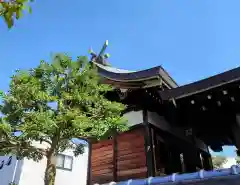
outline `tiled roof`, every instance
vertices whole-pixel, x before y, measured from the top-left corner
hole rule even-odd
[[[227,71],[195,82],[178,87],[173,89],[160,92],[161,96],[163,100],[168,100],[172,98],[177,99],[183,98],[189,96],[202,92],[219,87],[226,84],[239,82],[240,80],[240,67],[238,67]]]
[[[159,66],[151,68],[145,70],[135,71],[131,71],[120,69],[114,68],[109,66],[105,66],[101,64],[97,63],[95,63],[98,68],[98,73],[103,77],[113,81],[129,82],[140,82],[152,80],[157,79],[159,79],[160,76],[166,84],[172,88],[175,88],[179,86],[176,83],[163,68],[164,67]]]
[[[239,185],[240,179],[240,167],[235,165],[234,164],[231,168],[209,171],[200,170],[199,172],[182,174],[173,174],[168,176],[160,177],[150,177],[146,179],[141,179],[124,181],[116,183],[115,182],[107,183],[110,185],[160,185],[181,184],[203,184],[214,185],[233,184],[235,185],[237,181]]]

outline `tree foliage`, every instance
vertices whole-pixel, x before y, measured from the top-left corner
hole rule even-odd
[[[2,17],[9,28],[11,28],[14,24],[14,20],[18,19],[22,17],[23,13],[24,10],[28,10],[29,13],[31,13],[31,7],[29,6],[29,2],[33,2],[33,0],[0,0],[0,17]]]
[[[227,161],[226,157],[222,156],[214,156],[212,157],[213,167],[216,169],[222,168],[223,164],[225,164]]]
[[[240,157],[238,155],[236,158],[236,164],[239,165],[240,165]]]
[[[65,55],[57,55],[50,64],[42,60],[36,68],[25,71],[16,71],[16,73],[12,78],[9,91],[3,95],[3,103],[0,109],[4,115],[0,125],[0,145],[1,151],[5,154],[14,154],[20,157],[26,157],[37,161],[47,156],[47,164],[45,176],[45,184],[54,184],[56,166],[55,157],[58,153],[70,148],[74,149],[74,154],[77,155],[83,152],[82,144],[75,146],[70,142],[72,138],[94,138],[99,139],[110,136],[113,131],[123,131],[127,130],[126,121],[122,118],[121,113],[125,107],[123,104],[110,101],[105,97],[106,93],[112,90],[111,86],[101,83],[95,67],[89,62],[87,57],[80,57],[75,61]],[[46,148],[37,147],[36,143],[43,142],[48,144]],[[16,132],[21,132],[17,136]]]

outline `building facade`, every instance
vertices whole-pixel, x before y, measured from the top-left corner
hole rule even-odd
[[[0,162],[4,164],[0,170],[0,185],[9,185],[9,183],[14,182],[18,185],[44,185],[44,174],[46,166],[46,158],[38,162],[35,162],[32,160],[25,159],[21,160],[16,160],[16,157],[12,156],[1,156],[0,158]],[[64,185],[68,184],[75,185],[86,185],[87,179],[88,154],[87,147],[85,153],[76,157],[73,156],[73,152],[69,150],[62,153],[58,156],[57,165],[57,169],[55,185]],[[7,163],[11,157],[11,161],[8,166]]]
[[[93,64],[97,67],[98,71],[103,83],[110,84],[114,86],[114,91],[107,93],[106,97],[111,100],[124,103],[127,107],[122,115],[128,119],[129,131],[121,133],[117,133],[110,138],[99,142],[89,142],[90,151],[87,155],[88,160],[84,159],[84,164],[75,164],[78,160],[69,154],[59,155],[57,178],[56,185],[67,184],[79,184],[79,176],[83,171],[78,168],[83,168],[87,171],[84,176],[83,181],[87,180],[88,185],[97,183],[102,184],[108,183],[112,181],[117,182],[122,182],[132,179],[142,179],[150,177],[167,176],[174,173],[192,173],[203,169],[208,171],[213,169],[209,147],[216,152],[221,151],[223,145],[234,145],[240,150],[240,67],[190,84],[179,86],[161,66],[141,71],[130,71],[117,69],[112,67],[106,66],[93,60]],[[18,165],[7,165],[9,170],[15,175],[4,176],[3,182],[7,183],[13,180],[20,185],[28,185],[34,181],[43,183],[43,176],[45,168],[45,160],[38,163],[25,159],[22,161],[17,161]],[[9,172],[5,172],[0,170],[0,174],[10,174]],[[36,174],[36,177],[30,174]]]
[[[146,178],[153,176],[166,176],[173,173],[189,173],[199,171],[200,169],[209,170],[213,169],[211,157],[208,149],[209,147],[216,152],[221,151],[223,145],[233,145],[240,149],[240,132],[239,128],[240,118],[240,67],[190,84],[179,86],[164,69],[160,66],[140,71],[128,71],[106,66],[96,60],[93,60],[104,83],[113,85],[115,91],[108,94],[107,97],[112,100],[121,102],[128,106],[123,115],[128,118],[128,123],[130,127],[130,131],[123,133],[118,133],[110,139],[91,144],[90,163],[90,178],[89,182],[102,184],[113,181],[117,182],[132,179]]]

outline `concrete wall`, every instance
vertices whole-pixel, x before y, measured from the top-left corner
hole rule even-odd
[[[83,153],[85,154],[73,158],[73,166],[72,171],[63,170],[61,169],[57,169],[55,185],[68,185],[66,184],[73,185],[85,185],[86,183],[87,176],[88,156],[88,152]],[[44,185],[44,173],[46,165],[46,159],[44,159],[38,163],[33,161],[34,160],[29,160],[25,159],[23,164],[22,171],[20,178],[19,185]],[[62,153],[68,155],[70,156],[74,156],[73,155],[72,151],[66,151]],[[87,147],[86,150],[87,152]]]
[[[86,183],[87,178],[88,160],[88,148],[86,148],[85,151],[86,151],[84,154],[77,157],[74,157],[73,168],[73,170],[71,171],[57,170],[56,183],[55,185],[85,185]],[[62,154],[70,155],[74,155],[73,154],[71,151],[67,151]]]
[[[57,169],[55,185],[85,185],[86,183],[87,178],[88,160],[88,149],[86,146],[85,150],[86,152],[82,155],[77,156],[79,157],[73,157],[73,162],[72,171],[63,170],[61,169]],[[35,162],[32,160],[24,159],[23,161],[19,161],[17,167],[15,178],[15,182],[19,185],[44,185],[44,175],[46,164],[46,159],[44,159],[39,162]],[[12,164],[9,166],[4,166],[4,167],[0,172],[0,185],[7,185],[11,182],[12,182],[14,170],[16,162],[16,158],[13,158]],[[73,152],[69,150],[64,152],[63,153],[63,154],[71,156],[73,156]],[[2,159],[3,160],[8,159],[8,156],[4,157],[0,157],[0,163]]]

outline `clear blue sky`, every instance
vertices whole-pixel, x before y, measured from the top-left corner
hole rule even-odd
[[[162,0],[141,1],[137,0],[84,0],[73,0],[69,1],[49,0],[37,0],[33,5],[33,11],[32,15],[26,15],[22,20],[18,21],[13,29],[9,31],[1,20],[0,23],[0,53],[2,66],[0,69],[0,89],[7,90],[10,77],[15,69],[34,67],[42,59],[49,59],[50,53],[62,52],[66,52],[74,56],[87,54],[87,50],[91,45],[95,50],[99,50],[106,39],[109,39],[110,45],[108,51],[111,55],[110,61],[112,65],[121,68],[133,70],[149,68],[158,65],[163,65],[166,70],[174,77],[179,84],[184,84],[236,67],[240,64],[240,12],[239,10],[240,4],[239,0]],[[226,153],[231,155],[231,150],[227,149]]]

